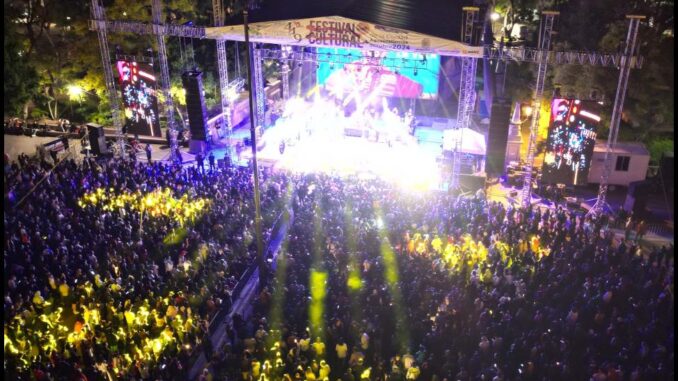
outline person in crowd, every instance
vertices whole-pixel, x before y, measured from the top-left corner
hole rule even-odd
[[[145,148],[146,158],[147,156],[147,161],[150,165],[152,162],[152,148],[150,144],[151,143],[147,143]]]
[[[209,164],[209,168],[210,172],[213,172],[215,169],[215,157],[213,151],[210,151],[210,153],[208,157]]]
[[[198,169],[200,173],[204,173],[204,157],[201,151],[196,156],[196,164]]]

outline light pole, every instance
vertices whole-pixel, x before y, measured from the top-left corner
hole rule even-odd
[[[250,62],[252,54],[249,39],[248,12],[246,8],[243,12],[244,21],[246,56],[246,65],[249,89],[250,129],[254,186],[255,220],[255,232],[257,251],[257,262],[259,269],[259,283],[260,287],[264,287],[267,282],[267,270],[263,250],[262,231],[261,227],[262,221],[260,205],[259,177],[257,159],[257,147],[254,107],[254,92],[259,90],[255,88],[252,78],[253,78],[252,68]],[[263,94],[256,94],[256,96],[263,96]],[[256,123],[261,123],[258,119]]]

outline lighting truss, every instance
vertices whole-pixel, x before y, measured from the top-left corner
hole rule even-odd
[[[610,67],[619,68],[623,55],[617,54],[594,52],[562,51],[548,51],[546,57],[547,64],[568,64],[588,66]],[[510,61],[540,63],[540,49],[521,47],[499,48],[485,45],[484,48],[484,58],[495,59]],[[644,62],[643,57],[638,55],[631,58],[630,62],[631,68],[640,69]]]

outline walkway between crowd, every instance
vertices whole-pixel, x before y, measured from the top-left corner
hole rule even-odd
[[[232,323],[233,317],[237,314],[247,320],[252,312],[252,302],[257,295],[259,288],[259,270],[257,267],[252,273],[236,300],[225,319],[220,322],[216,322],[218,326],[210,336],[210,342],[213,350],[216,354],[228,339],[227,326]],[[293,214],[287,220],[283,218],[284,212],[281,216],[279,228],[274,230],[269,240],[269,244],[265,253],[265,258],[271,258],[272,263],[276,262],[277,255],[287,234],[287,232],[293,221]],[[189,372],[188,380],[194,380],[198,378],[203,369],[210,366],[203,351],[198,357]]]

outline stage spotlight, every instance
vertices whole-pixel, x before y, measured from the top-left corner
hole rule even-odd
[[[320,64],[318,63],[316,63],[316,68],[319,69],[320,68]]]
[[[302,67],[303,63],[302,62],[298,62],[297,66],[300,68]]]
[[[418,74],[418,70],[415,68],[413,72],[414,76],[417,76]]]

